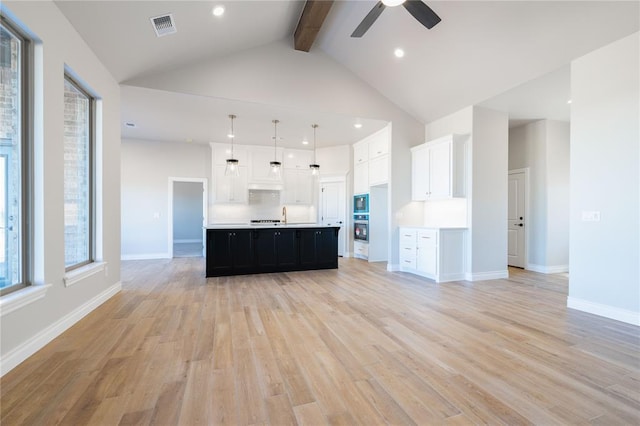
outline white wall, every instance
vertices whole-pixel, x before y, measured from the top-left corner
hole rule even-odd
[[[122,140],[121,174],[122,184],[122,230],[122,259],[164,258],[169,256],[168,237],[169,177],[180,178],[201,178],[210,180],[210,149],[208,145],[134,140]]]
[[[2,297],[3,313],[0,330],[2,336],[1,361],[3,374],[69,327],[120,289],[120,91],[117,83],[61,13],[53,2],[22,2],[4,1],[1,5],[3,12],[16,19],[21,27],[37,39],[35,71],[35,136],[34,140],[35,168],[35,239],[34,266],[35,284],[51,284],[44,297],[6,314],[6,302],[31,290],[21,290]],[[107,263],[107,270],[87,277],[69,287],[65,287],[63,198],[64,75],[65,65],[98,97],[97,156],[97,191],[99,200],[96,214],[99,231],[97,253],[100,259]]]
[[[639,146],[640,134],[639,33],[629,36],[577,59],[571,64],[571,165],[570,258],[569,307],[640,325],[640,175]],[[598,222],[582,221],[582,212],[599,211],[602,219]]]
[[[203,186],[201,182],[173,182],[173,238],[174,242],[201,242],[203,237],[202,227],[203,207]]]
[[[316,151],[316,160],[320,166],[320,175],[323,176],[337,175],[344,176],[352,172],[352,162],[351,145],[340,145],[323,148],[318,148]]]
[[[471,258],[470,271],[472,280],[507,277],[507,236],[508,138],[508,114],[474,106],[471,151],[471,193],[469,211],[471,223]]]
[[[547,120],[547,153],[546,157],[547,167],[547,248],[546,262],[547,271],[552,272],[568,271],[569,257],[570,177],[570,128],[569,123],[559,121]]]

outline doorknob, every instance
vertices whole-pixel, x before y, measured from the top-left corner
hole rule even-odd
[[[516,225],[520,227],[521,227],[525,226],[521,223],[519,224]]]

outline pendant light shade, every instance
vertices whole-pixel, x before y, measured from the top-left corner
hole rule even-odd
[[[236,115],[231,114],[229,117],[231,121],[231,125],[230,132],[228,136],[231,140],[231,156],[226,161],[225,176],[239,177],[239,160],[235,159],[233,154],[234,142],[235,135],[234,132],[234,125],[233,125]]]
[[[310,173],[311,171],[312,176],[318,176],[320,172],[320,167],[316,162],[316,130],[319,126],[316,124],[312,124],[313,132],[313,143],[314,141],[313,150],[313,163],[309,165]]]
[[[281,162],[277,161],[277,126],[280,120],[275,119],[271,121],[274,123],[274,160],[270,162],[270,172],[273,178],[280,178],[281,168]]]

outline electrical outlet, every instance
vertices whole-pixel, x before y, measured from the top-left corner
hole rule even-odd
[[[600,211],[582,211],[582,221],[585,222],[599,222],[600,220]]]

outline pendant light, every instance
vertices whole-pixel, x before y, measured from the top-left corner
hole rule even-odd
[[[228,136],[231,140],[231,157],[226,160],[225,176],[239,177],[239,160],[234,158],[234,136],[235,138],[233,123],[237,115],[230,114],[229,117],[231,121],[231,127],[230,132]]]
[[[277,161],[277,126],[280,120],[275,119],[271,121],[274,123],[274,160],[270,162],[270,171],[271,175],[275,178],[280,178],[281,166],[281,162]]]
[[[312,124],[313,132],[313,163],[309,165],[310,170],[312,175],[315,176],[319,175],[320,170],[320,166],[316,163],[316,130],[319,126],[316,124]]]

